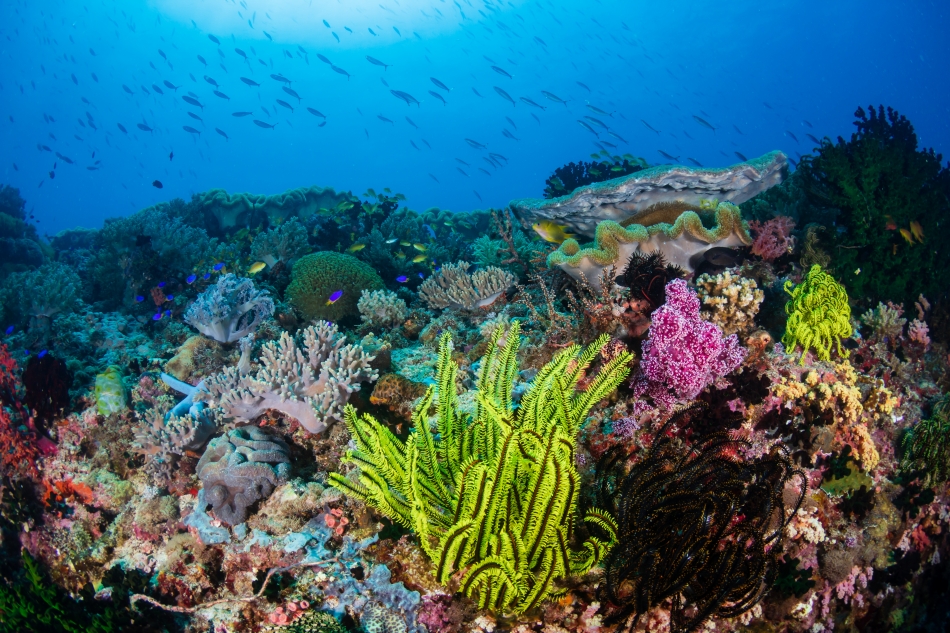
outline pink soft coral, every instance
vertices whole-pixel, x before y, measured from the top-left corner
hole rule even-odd
[[[669,408],[676,403],[696,398],[702,390],[738,367],[745,358],[746,350],[740,346],[736,334],[725,337],[719,327],[702,319],[700,315],[700,302],[696,293],[689,288],[684,280],[676,279],[666,285],[666,303],[653,313],[648,339],[643,345],[643,357],[638,374],[633,379],[634,394],[639,398],[645,395],[651,396],[656,404]]]
[[[754,236],[751,252],[767,261],[772,261],[789,252],[793,244],[791,235],[791,231],[795,224],[794,220],[786,216],[778,216],[765,222],[749,221],[749,227]]]

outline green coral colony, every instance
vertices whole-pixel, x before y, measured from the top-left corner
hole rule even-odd
[[[940,620],[934,605],[945,604],[950,466],[950,261],[939,234],[950,213],[950,172],[931,151],[918,150],[911,123],[890,109],[859,109],[852,139],[826,140],[792,172],[781,151],[720,169],[650,164],[629,154],[562,166],[548,179],[544,199],[516,199],[507,208],[462,212],[410,210],[400,193],[303,188],[272,196],[211,191],[111,220],[100,230],[68,230],[44,242],[21,226],[25,201],[9,186],[0,191],[0,227],[27,257],[3,262],[0,301],[7,330],[0,356],[0,496],[0,631],[128,631],[489,632],[926,630]]]

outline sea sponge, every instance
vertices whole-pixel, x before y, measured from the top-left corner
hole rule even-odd
[[[285,298],[309,320],[322,320],[335,321],[358,314],[358,301],[363,290],[379,290],[385,288],[382,279],[369,265],[350,255],[328,251],[321,251],[301,257],[293,266],[291,281],[286,291]],[[342,295],[333,303],[329,303],[330,296],[337,291],[342,291]]]
[[[736,275],[727,270],[717,275],[703,274],[696,281],[698,294],[702,302],[702,312],[704,317],[721,328],[725,335],[746,331],[753,327],[754,319],[764,298],[764,294],[753,279]]]
[[[127,396],[122,380],[121,370],[115,366],[109,366],[104,372],[96,376],[95,387],[95,394],[97,409],[100,415],[107,416],[124,411],[127,406]]]
[[[792,350],[799,344],[802,348],[800,364],[804,364],[805,357],[809,349],[814,347],[816,356],[822,360],[830,360],[831,345],[836,343],[838,354],[846,359],[849,353],[841,347],[841,339],[850,337],[853,332],[850,322],[851,311],[848,301],[848,296],[843,286],[822,270],[816,263],[809,271],[801,284],[792,288],[792,281],[786,281],[784,289],[791,297],[785,308],[788,318],[785,333],[782,340],[788,349]]]
[[[426,390],[426,384],[414,382],[400,375],[391,373],[384,375],[378,380],[370,397],[370,403],[379,406],[385,406],[393,413],[407,421],[411,420],[415,400],[424,395]]]

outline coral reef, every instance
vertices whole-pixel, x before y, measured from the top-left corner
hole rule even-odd
[[[786,216],[779,216],[763,222],[753,220],[749,222],[749,229],[753,236],[753,240],[750,252],[766,261],[773,261],[792,252],[794,248],[794,241],[791,232],[795,225],[794,219]]]
[[[791,281],[786,281],[785,290],[791,297],[785,308],[788,317],[783,342],[789,349],[794,350],[796,346],[802,347],[801,363],[803,364],[808,351],[813,347],[818,358],[829,361],[832,345],[836,345],[838,354],[844,358],[848,357],[849,352],[841,348],[841,340],[851,337],[853,331],[850,321],[851,313],[847,294],[843,286],[816,264],[808,272],[802,282],[793,288]]]
[[[293,265],[291,282],[286,291],[286,300],[304,315],[307,320],[325,320],[335,322],[345,318],[358,315],[358,301],[362,292],[383,289],[384,285],[377,273],[368,265],[353,256],[331,252],[317,252],[302,257]]]
[[[263,320],[274,313],[274,303],[265,291],[258,290],[250,279],[241,278],[229,273],[219,277],[217,283],[204,291],[198,297],[189,307],[184,316],[185,321],[204,335],[223,343],[232,343],[255,331]]]
[[[227,434],[211,441],[198,463],[197,474],[202,483],[204,501],[212,506],[215,516],[230,526],[245,522],[250,507],[257,502],[270,496],[274,489],[288,478],[290,470],[289,448],[281,439],[263,429],[251,426],[232,430]]]
[[[473,310],[491,305],[514,283],[514,276],[507,271],[494,267],[477,270],[470,274],[467,272],[470,266],[469,262],[461,261],[454,264],[444,264],[436,274],[426,279],[419,288],[419,294],[430,308],[443,308]]]
[[[357,450],[349,452],[346,459],[359,467],[357,481],[335,473],[329,481],[346,493],[358,497],[419,535],[421,546],[437,565],[436,577],[443,585],[461,571],[460,591],[477,600],[482,609],[524,612],[556,594],[556,579],[589,571],[611,547],[614,531],[613,519],[601,511],[590,511],[584,518],[608,533],[607,541],[588,536],[579,552],[568,550],[580,481],[574,461],[576,429],[594,404],[610,393],[624,379],[629,354],[624,352],[604,363],[599,372],[584,379],[589,383],[585,391],[573,391],[608,339],[603,337],[582,351],[577,345],[563,351],[539,372],[515,413],[512,402],[520,328],[516,322],[500,348],[501,330],[495,330],[478,377],[478,404],[471,422],[459,413],[455,385],[457,368],[451,359],[451,339],[446,335],[441,339],[436,381],[439,389],[430,388],[414,414],[415,429],[403,443],[371,416],[359,417],[348,407],[345,421],[357,443]],[[437,432],[428,427],[427,412],[437,395]]]
[[[195,399],[210,405],[215,413],[226,420],[241,423],[251,423],[268,410],[277,410],[295,419],[310,433],[319,433],[342,418],[343,407],[353,392],[360,389],[360,382],[376,380],[378,373],[369,367],[372,359],[359,345],[346,344],[336,325],[322,321],[305,329],[302,334],[303,347],[299,347],[285,331],[278,341],[265,344],[261,351],[261,367],[252,376],[239,366],[230,368],[205,380],[203,387],[196,391]]]

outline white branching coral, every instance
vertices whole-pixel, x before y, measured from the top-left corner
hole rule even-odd
[[[406,303],[393,292],[386,290],[378,290],[372,291],[364,290],[361,295],[357,306],[362,318],[363,322],[371,326],[389,327],[403,323],[408,315],[408,309]]]
[[[263,320],[274,313],[274,303],[267,293],[256,288],[251,280],[228,273],[220,277],[215,285],[210,287],[200,294],[187,310],[184,316],[185,321],[204,335],[223,343],[231,343],[254,331]]]
[[[376,380],[378,373],[369,366],[373,358],[359,345],[345,344],[345,339],[336,326],[322,320],[304,330],[302,349],[285,331],[278,342],[266,343],[261,350],[260,367],[257,372],[243,375],[236,366],[205,380],[203,389],[195,394],[195,399],[206,402],[224,419],[246,423],[254,420],[268,410],[275,410],[294,418],[309,432],[318,433],[342,418],[343,408],[351,393],[360,389],[360,382]]]
[[[702,303],[702,311],[704,318],[720,327],[725,335],[746,331],[753,327],[754,319],[764,299],[764,294],[753,279],[736,275],[727,270],[717,275],[703,274],[696,279],[697,291]]]
[[[446,264],[434,275],[425,280],[419,288],[419,293],[430,308],[447,308],[472,310],[490,305],[515,282],[515,278],[512,274],[499,268],[491,266],[476,271],[470,275],[466,272],[470,266],[469,262],[461,261],[455,264]]]
[[[295,219],[291,219],[277,227],[261,233],[256,236],[251,246],[251,255],[253,259],[264,261],[269,266],[275,266],[279,261],[288,265],[307,253],[310,249],[307,237],[307,229]]]

